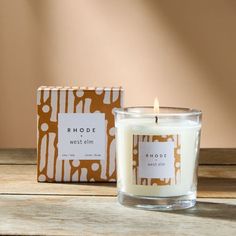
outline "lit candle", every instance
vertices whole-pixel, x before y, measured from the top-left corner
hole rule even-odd
[[[120,109],[116,110],[116,121],[117,135],[116,139],[117,145],[117,162],[118,174],[117,178],[118,192],[118,199],[121,204],[125,205],[151,209],[169,209],[188,208],[195,205],[196,199],[197,173],[196,174],[199,147],[201,124],[201,112],[193,109],[159,107],[159,102],[155,98],[154,107],[137,107]]]
[[[158,98],[155,98],[154,103],[154,113],[156,113],[157,115],[155,117],[155,122],[158,123],[158,118],[157,114],[158,116],[159,110],[159,103]]]

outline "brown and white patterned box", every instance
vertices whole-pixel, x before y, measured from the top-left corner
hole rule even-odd
[[[37,177],[40,182],[109,182],[116,181],[115,143],[114,109],[119,108],[123,106],[123,88],[98,88],[76,87],[50,87],[42,86],[37,91],[37,150],[38,160]]]

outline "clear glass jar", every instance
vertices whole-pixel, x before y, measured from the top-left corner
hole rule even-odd
[[[152,210],[165,210],[189,208],[195,205],[196,201],[197,177],[197,171],[199,150],[201,126],[201,111],[193,109],[181,108],[161,107],[159,113],[155,113],[153,107],[130,107],[115,110],[117,165],[117,175],[118,201],[123,205]]]

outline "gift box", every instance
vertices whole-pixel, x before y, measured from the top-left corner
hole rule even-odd
[[[53,87],[43,86],[37,89],[37,155],[38,159],[37,164],[37,177],[39,182],[116,182],[115,138],[114,109],[119,108],[123,106],[123,90],[121,87],[103,88],[71,87]]]

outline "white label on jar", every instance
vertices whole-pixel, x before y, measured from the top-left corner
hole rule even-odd
[[[173,141],[168,141],[166,142],[139,142],[139,169],[138,174],[139,178],[173,178],[175,177],[174,156],[174,150],[175,146]]]
[[[58,113],[58,158],[61,160],[105,160],[106,138],[105,117],[105,113]]]

